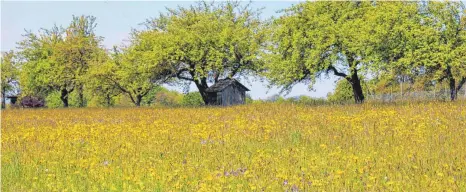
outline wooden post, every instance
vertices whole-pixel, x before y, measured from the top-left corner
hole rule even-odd
[[[466,87],[464,87],[464,99],[466,99]]]
[[[393,98],[393,86],[391,86],[390,98],[390,102],[394,101],[393,100],[392,96]]]
[[[403,100],[403,85],[404,77],[402,77],[400,89],[401,89],[401,93],[400,97],[402,97],[399,99]]]

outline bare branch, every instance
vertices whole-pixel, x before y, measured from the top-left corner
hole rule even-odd
[[[347,75],[338,71],[334,66],[330,65],[327,70],[327,72],[333,71],[334,73],[334,75],[345,78],[347,77]]]

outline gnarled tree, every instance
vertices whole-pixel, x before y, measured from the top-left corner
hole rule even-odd
[[[311,86],[322,74],[332,74],[347,80],[351,85],[355,102],[362,103],[365,99],[361,84],[361,79],[363,75],[380,67],[381,65],[378,52],[383,39],[379,38],[400,23],[398,17],[406,11],[412,11],[413,4],[401,2],[391,2],[379,3],[366,1],[360,2],[337,2],[317,1],[301,3],[285,11],[284,15],[274,21],[271,33],[271,43],[266,54],[266,75],[270,80],[272,84],[282,86],[285,90],[300,82],[307,82]]]
[[[162,33],[170,40],[166,42],[165,57],[174,71],[173,76],[182,81],[176,81],[182,84],[183,82],[194,83],[198,89],[206,105],[207,103],[207,94],[205,90],[209,87],[208,82],[214,83],[223,78],[230,77],[237,77],[243,74],[255,71],[261,60],[257,56],[264,41],[264,35],[259,17],[259,11],[251,9],[250,4],[244,4],[240,2],[224,2],[218,3],[198,2],[197,4],[186,8],[169,9],[167,14],[162,14],[158,17],[147,21],[147,25],[152,33]]]

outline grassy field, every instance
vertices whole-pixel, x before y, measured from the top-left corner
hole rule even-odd
[[[366,104],[360,105],[310,107],[286,104],[261,104],[222,108],[153,109],[149,108],[25,110],[7,110],[2,112],[1,191],[209,191],[387,191],[466,191],[466,103],[433,102],[417,104],[385,105]]]

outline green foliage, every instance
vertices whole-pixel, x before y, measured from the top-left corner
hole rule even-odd
[[[300,96],[298,100],[296,101],[295,102],[299,104],[308,105],[321,105],[327,103],[327,101],[325,99],[321,98],[314,98],[307,96]]]
[[[200,106],[204,104],[202,97],[199,92],[189,92],[183,96],[183,99],[181,103],[184,106]]]
[[[246,93],[245,103],[247,104],[251,104],[255,102],[254,101],[251,96],[251,95]]]
[[[90,64],[90,66],[85,83],[86,92],[90,99],[88,105],[93,106],[103,106],[107,107],[114,106],[116,103],[118,96],[122,93],[120,89],[109,79],[107,79],[105,75],[108,69],[104,68],[106,63],[111,59],[109,55],[103,51],[99,51],[96,55],[95,59]]]
[[[331,102],[346,102],[350,101],[353,97],[353,93],[352,88],[350,84],[347,80],[343,79],[337,82],[336,87],[333,93],[330,93],[327,97],[328,101]]]
[[[164,90],[161,91],[157,93],[156,98],[156,103],[165,106],[180,106],[184,97],[183,95],[176,91],[172,91],[164,89]]]
[[[266,100],[265,101],[261,100],[255,100],[254,103],[270,102],[275,103],[287,103],[291,104],[310,105],[320,105],[325,104],[327,103],[326,99],[322,98],[313,98],[308,96],[302,95],[298,97],[294,97],[284,98],[284,97],[277,94],[270,97]]]
[[[106,96],[102,95],[96,95],[89,98],[88,97],[87,107],[109,107],[116,106],[117,96],[111,96],[107,98]]]
[[[156,100],[156,94],[162,91],[166,91],[166,89],[160,86],[159,86],[152,89],[151,89],[147,95],[142,99],[142,103],[141,104],[146,106],[150,106],[154,104],[155,104]]]
[[[281,96],[279,96],[275,101],[275,102],[280,103],[284,103],[288,101],[288,102],[291,100],[288,100]]]
[[[161,33],[138,32],[134,32],[132,41],[129,47],[121,49],[115,48],[110,58],[104,58],[102,62],[96,62],[91,69],[91,76],[97,79],[96,81],[100,83],[104,94],[111,94],[120,92],[126,95],[136,106],[140,106],[143,98],[152,90],[169,79],[167,75],[171,74],[171,69],[167,67],[163,58],[164,50],[163,44],[165,36]]]
[[[56,91],[52,91],[54,92],[50,92],[45,99],[45,103],[46,107],[51,108],[59,108],[63,106],[62,102],[60,98],[61,95],[60,92]]]
[[[258,100],[254,100],[253,99],[252,104],[259,104],[266,103],[266,101],[259,99]]]
[[[146,106],[175,106],[180,106],[182,102],[183,97],[184,96],[176,91],[172,91],[160,86],[159,86],[152,90],[151,90],[143,100],[142,104]]]
[[[45,104],[47,108],[58,108],[63,107],[63,104],[60,98],[61,96],[61,95],[60,91],[52,91],[48,93],[48,94],[45,98]],[[80,100],[78,92],[73,92],[69,94],[69,107],[80,107]]]

